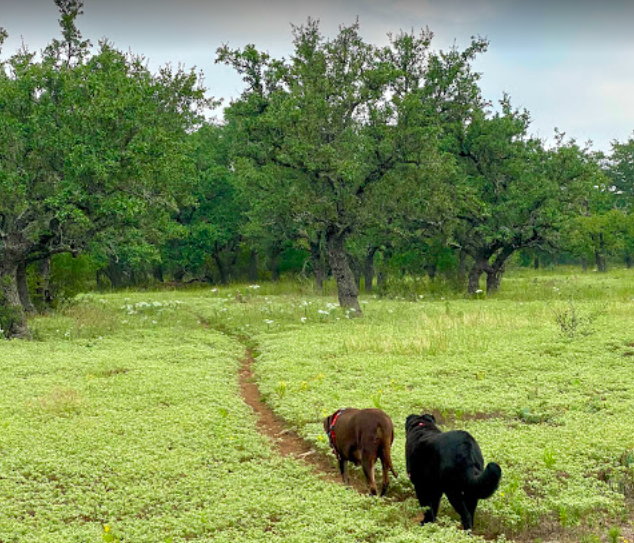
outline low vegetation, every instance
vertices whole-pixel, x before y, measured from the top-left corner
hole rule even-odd
[[[447,503],[442,504],[439,525],[419,527],[421,513],[404,469],[404,417],[411,412],[432,411],[446,429],[465,428],[478,439],[486,461],[496,460],[503,468],[502,485],[493,497],[480,503],[475,523],[476,536],[501,541],[622,541],[629,538],[634,468],[634,436],[632,432],[634,335],[629,324],[634,306],[630,271],[614,272],[597,279],[595,274],[512,272],[496,298],[468,298],[418,291],[407,299],[361,298],[365,318],[353,319],[329,297],[316,297],[290,285],[246,285],[231,288],[85,295],[57,314],[33,320],[34,340],[0,342],[0,501],[0,533],[4,542],[41,541],[248,541],[431,541],[456,542],[474,540],[459,530],[459,520]],[[320,423],[323,415],[343,406],[380,407],[390,414],[397,428],[393,456],[399,476],[383,500],[359,495],[353,490],[318,478],[302,461],[277,456],[267,440],[257,432],[254,415],[239,397],[238,369],[247,345],[254,349],[256,378],[268,404],[321,452],[330,454]],[[572,335],[559,317],[572,309],[584,325]]]

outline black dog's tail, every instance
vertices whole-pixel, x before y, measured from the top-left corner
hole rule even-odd
[[[484,499],[489,497],[494,493],[498,486],[502,474],[500,466],[494,462],[490,462],[486,467],[484,471],[477,475],[473,474],[469,477],[469,485],[479,499]]]

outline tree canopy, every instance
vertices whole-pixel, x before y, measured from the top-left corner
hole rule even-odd
[[[335,38],[327,39],[321,34],[317,21],[309,20],[306,25],[294,27],[294,53],[289,60],[271,59],[251,45],[241,50],[232,50],[225,46],[218,50],[218,61],[228,63],[244,76],[248,88],[227,110],[228,129],[234,132],[237,175],[249,186],[254,199],[268,202],[272,212],[282,206],[299,231],[312,232],[311,238],[323,236],[331,269],[337,283],[340,304],[361,314],[357,290],[345,251],[346,242],[351,234],[365,231],[370,225],[385,221],[399,206],[381,204],[387,194],[403,204],[428,193],[432,180],[446,174],[451,159],[438,147],[441,101],[452,91],[459,94],[466,71],[451,69],[430,52],[431,34],[427,30],[419,35],[402,33],[391,37],[390,45],[382,48],[366,43],[360,35],[358,23],[341,28]],[[460,56],[465,62],[487,47],[483,41],[477,41]]]
[[[75,20],[81,13],[82,2],[74,0],[56,0],[61,14],[62,40],[53,40],[40,57],[24,48],[1,64],[0,73],[0,296],[13,313],[7,330],[11,335],[22,336],[28,333],[16,286],[16,273],[21,263],[63,252],[78,253],[97,237],[104,243],[122,231],[156,223],[161,213],[175,209],[175,194],[186,187],[194,169],[188,153],[188,133],[199,125],[201,109],[207,102],[195,72],[165,67],[155,74],[150,72],[143,58],[121,52],[103,40],[95,54],[76,27]]]
[[[605,271],[608,258],[622,257],[629,266],[634,252],[634,222],[632,218],[634,140],[614,143],[610,155],[595,152],[556,132],[552,146],[531,134],[530,112],[513,107],[508,95],[495,104],[483,97],[474,61],[487,50],[488,41],[474,37],[465,49],[434,50],[431,31],[393,33],[384,47],[367,42],[357,21],[328,38],[314,19],[292,28],[293,52],[286,58],[274,58],[251,43],[241,48],[218,47],[216,61],[230,66],[244,78],[245,90],[225,108],[224,122],[209,121],[204,114],[212,104],[196,71],[166,66],[151,72],[144,57],[120,51],[105,38],[96,47],[82,37],[76,22],[83,11],[82,0],[57,0],[61,35],[37,55],[24,47],[0,63],[0,327],[7,336],[29,336],[25,311],[32,310],[27,274],[48,274],[52,255],[89,253],[102,285],[122,286],[152,274],[157,280],[227,282],[238,277],[257,278],[260,261],[265,261],[273,279],[278,279],[282,257],[293,261],[295,271],[311,269],[319,291],[330,274],[335,280],[340,305],[351,315],[362,315],[358,297],[362,279],[368,292],[374,280],[376,255],[382,288],[390,268],[400,274],[425,274],[434,282],[440,271],[470,293],[478,292],[484,274],[487,293],[496,292],[511,257],[526,250],[539,254],[563,252]],[[0,28],[0,51],[7,34]]]

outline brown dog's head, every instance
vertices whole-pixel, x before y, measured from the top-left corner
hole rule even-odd
[[[333,417],[334,419],[334,414],[328,416],[323,419],[323,424],[325,432],[328,434],[330,433],[330,427],[332,423]]]

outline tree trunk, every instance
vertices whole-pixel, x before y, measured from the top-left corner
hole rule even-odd
[[[492,264],[487,266],[485,269],[487,276],[487,295],[497,292],[499,289],[502,278],[503,277],[508,260],[515,251],[513,247],[506,246],[497,254]]]
[[[625,254],[624,261],[627,268],[630,269],[632,266],[632,256],[629,252]]]
[[[362,267],[359,261],[356,256],[346,253],[348,261],[348,264],[352,273],[357,289],[357,291],[360,291],[361,282],[361,278],[363,271]]]
[[[602,273],[607,272],[607,264],[605,246],[603,233],[599,233],[599,244],[595,252],[595,260],[596,266],[598,271]]]
[[[533,263],[533,267],[536,271],[537,270],[540,268],[540,260],[538,256],[535,256],[534,259]]]
[[[464,285],[467,281],[467,255],[461,248],[458,253],[458,262],[457,279],[460,285]]]
[[[607,272],[607,264],[605,255],[598,250],[596,250],[595,253],[595,263],[598,271],[603,273]]]
[[[162,283],[164,282],[163,264],[158,264],[153,267],[152,271],[154,279]]]
[[[332,233],[327,235],[326,240],[330,266],[337,284],[338,298],[341,307],[347,309],[354,309],[354,316],[361,316],[362,312],[358,300],[358,291],[353,274],[349,266],[347,256],[345,250],[345,235],[339,235]]]
[[[388,268],[387,264],[392,256],[392,248],[389,246],[384,248],[381,252],[382,256],[381,263],[377,272],[377,289],[380,292],[384,292],[387,286],[388,272]]]
[[[48,256],[39,261],[38,265],[39,277],[38,286],[36,291],[38,296],[46,306],[51,306],[53,299],[50,287],[51,265],[51,257]]]
[[[254,283],[258,281],[258,253],[256,249],[251,249],[250,254],[248,272],[248,277],[249,281]]]
[[[497,292],[499,289],[501,281],[504,271],[503,267],[502,269],[493,269],[489,271],[486,271],[487,276],[486,281],[486,287],[487,295]]]
[[[26,315],[21,302],[18,287],[17,275],[18,261],[10,258],[5,253],[0,264],[0,325],[3,329],[6,337],[22,339],[30,337]]]
[[[387,280],[388,274],[386,270],[382,269],[377,272],[377,290],[382,293],[385,289],[387,285]]]
[[[218,271],[220,283],[223,285],[228,285],[228,277],[226,267],[220,256],[217,251],[214,251],[212,255],[213,260],[216,264]]]
[[[280,256],[281,252],[280,247],[274,246],[271,251],[269,255],[269,268],[271,272],[271,277],[274,282],[278,282],[280,277]]]
[[[112,288],[121,288],[124,284],[124,274],[120,267],[115,261],[111,260],[103,271],[108,278],[110,282]]]
[[[31,300],[28,283],[27,270],[26,262],[23,261],[18,264],[16,271],[16,277],[18,292],[21,304],[26,313],[35,313],[36,309]]]
[[[488,265],[488,260],[481,261],[476,259],[469,272],[468,277],[468,286],[467,290],[469,294],[476,294],[478,290],[480,290],[479,284],[480,278],[483,273]]]
[[[181,283],[184,280],[185,276],[185,269],[182,267],[178,266],[173,272],[172,274],[173,278],[177,283]]]
[[[378,249],[378,247],[371,247],[373,246],[367,248],[365,257],[364,262],[364,290],[367,294],[372,293],[373,282],[374,278],[374,260],[376,252]]]
[[[326,276],[326,264],[322,247],[321,238],[316,241],[309,241],[310,259],[315,280],[315,287],[317,292],[324,293],[324,289]]]

